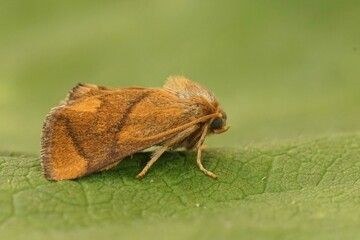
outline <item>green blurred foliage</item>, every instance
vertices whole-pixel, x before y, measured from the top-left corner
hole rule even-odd
[[[93,83],[101,85],[122,87],[131,85],[153,87],[161,86],[168,75],[184,75],[204,85],[217,95],[227,113],[231,130],[225,134],[209,138],[207,142],[209,146],[232,146],[340,133],[359,131],[360,75],[360,1],[311,1],[307,0],[287,1],[260,1],[256,0],[224,1],[157,0],[153,1],[82,1],[0,0],[0,150],[38,153],[42,122],[47,112],[66,96],[67,91],[79,82]]]

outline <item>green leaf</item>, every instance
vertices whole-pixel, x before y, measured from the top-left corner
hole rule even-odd
[[[116,168],[108,171],[88,176],[78,180],[56,182],[47,180],[42,176],[39,157],[1,154],[0,161],[0,232],[3,239],[96,239],[129,238],[156,239],[304,239],[359,239],[360,203],[360,133],[319,139],[279,146],[263,147],[248,147],[233,149],[209,149],[204,154],[204,165],[218,175],[219,180],[213,180],[199,171],[196,165],[194,152],[168,152],[153,166],[144,179],[139,181],[135,177],[149,157],[149,153],[141,153],[127,159]]]

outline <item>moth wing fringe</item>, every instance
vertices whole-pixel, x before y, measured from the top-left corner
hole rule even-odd
[[[52,147],[51,142],[51,138],[53,134],[53,130],[52,126],[55,120],[55,113],[65,105],[62,104],[58,106],[53,108],[52,108],[50,112],[46,115],[46,118],[43,125],[41,139],[41,148],[40,152],[42,169],[43,169],[43,175],[48,179],[54,179],[51,173],[52,170],[51,161],[52,156],[51,155]]]

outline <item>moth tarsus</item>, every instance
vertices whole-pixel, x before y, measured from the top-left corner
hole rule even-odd
[[[41,143],[41,159],[45,177],[51,180],[75,179],[96,172],[106,170],[118,164],[123,159],[152,146],[161,146],[153,155],[142,171],[136,177],[141,179],[166,150],[171,150],[183,147],[188,150],[197,149],[197,164],[200,170],[216,180],[216,175],[204,168],[201,162],[201,150],[206,136],[210,134],[220,134],[230,129],[226,124],[227,116],[219,104],[215,96],[199,84],[182,77],[169,77],[163,88],[142,88],[138,87],[120,88],[110,88],[89,84],[79,84],[68,93],[68,97],[57,107],[53,108],[47,116],[44,124]]]

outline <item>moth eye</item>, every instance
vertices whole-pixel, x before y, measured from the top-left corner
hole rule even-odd
[[[211,128],[212,129],[218,129],[223,127],[223,120],[220,118],[219,117],[215,118],[212,122],[210,126]]]

